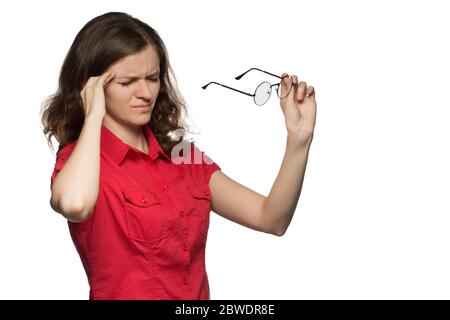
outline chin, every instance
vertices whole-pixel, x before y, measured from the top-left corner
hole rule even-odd
[[[142,115],[137,119],[135,117],[134,122],[137,124],[145,124],[149,122],[151,118],[151,114],[149,113],[150,114]]]

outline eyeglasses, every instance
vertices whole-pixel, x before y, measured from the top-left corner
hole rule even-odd
[[[277,95],[281,99],[285,98],[289,93],[292,87],[292,79],[287,74],[283,77],[278,76],[274,74],[257,68],[252,68],[234,78],[239,81],[243,76],[252,70],[257,70],[281,79],[278,83],[271,84],[268,82],[263,82],[258,86],[253,94],[244,92],[234,88],[215,82],[210,82],[201,88],[205,89],[211,84],[216,84],[235,91],[253,97],[256,105],[260,106],[266,103],[270,97],[272,92],[272,87],[276,86]]]

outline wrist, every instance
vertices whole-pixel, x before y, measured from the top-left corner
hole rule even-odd
[[[104,116],[102,116],[94,114],[89,114],[85,117],[84,122],[86,123],[100,125],[104,124],[103,123]]]
[[[287,138],[287,145],[294,148],[309,148],[312,142],[313,138],[313,133],[303,134],[304,133],[297,134],[299,133],[288,133]]]

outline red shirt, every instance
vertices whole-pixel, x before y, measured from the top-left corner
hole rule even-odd
[[[92,215],[80,223],[68,222],[69,228],[73,241],[82,261],[90,286],[90,299],[210,299],[209,286],[205,265],[205,247],[208,233],[211,195],[208,184],[212,173],[220,168],[217,164],[203,161],[199,164],[194,162],[194,152],[208,157],[202,152],[191,144],[191,164],[175,164],[165,155],[150,128],[145,125],[145,133],[148,143],[148,154],[124,143],[103,125],[101,131],[99,194]],[[75,147],[76,141],[61,149],[57,156],[55,167],[51,179],[51,184]]]

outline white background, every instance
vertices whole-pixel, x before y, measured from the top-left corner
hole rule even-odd
[[[257,107],[250,97],[213,85],[204,90],[200,87],[210,81],[217,81],[251,93],[261,81],[275,79],[256,72],[237,82],[233,77],[254,66],[280,75],[285,71],[315,87],[318,106],[317,121],[302,192],[295,215],[286,234],[282,238],[257,232],[224,219],[212,212],[206,256],[212,299],[450,299],[449,164],[449,76],[450,72],[448,31],[450,27],[445,1],[193,1],[110,1],[62,2],[42,1],[4,1],[0,3],[1,73],[1,144],[0,299],[88,299],[87,280],[64,219],[50,208],[50,178],[56,158],[47,145],[40,124],[40,104],[56,90],[60,66],[75,36],[84,24],[96,16],[111,11],[127,12],[154,27],[165,41],[180,89],[189,105],[190,117],[201,133],[196,139],[199,147],[221,166],[224,173],[257,192],[267,195],[278,173],[285,149],[286,133],[284,118],[275,95],[262,107]]]

